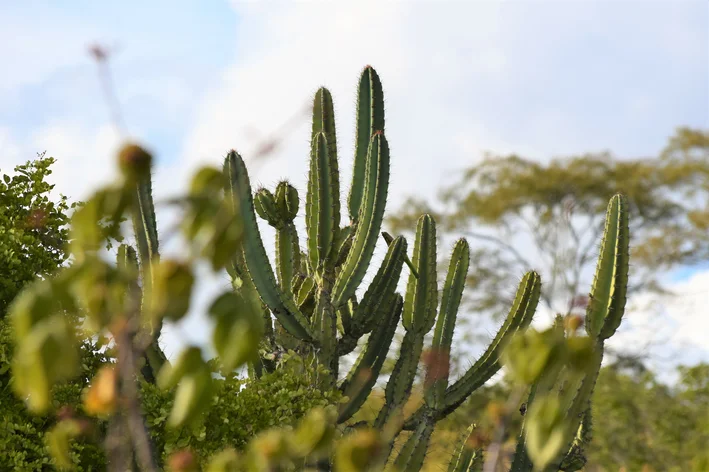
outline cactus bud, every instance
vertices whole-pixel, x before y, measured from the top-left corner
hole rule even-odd
[[[297,190],[289,183],[285,181],[281,181],[278,185],[276,189],[275,199],[277,208],[280,215],[286,222],[292,222],[297,215],[299,207],[299,198]]]
[[[132,143],[130,143],[123,146],[119,152],[118,159],[119,168],[125,177],[132,180],[149,174],[152,163],[152,158],[151,154],[141,147]]]
[[[256,191],[254,199],[254,207],[259,216],[267,222],[270,226],[277,227],[282,226],[282,221],[276,206],[276,201],[272,193],[268,190],[264,188],[261,188]]]

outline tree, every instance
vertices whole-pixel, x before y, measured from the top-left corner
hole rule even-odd
[[[487,155],[483,161],[462,171],[460,179],[442,189],[433,205],[419,198],[409,198],[398,214],[389,218],[388,223],[395,234],[412,231],[416,216],[423,212],[432,212],[450,236],[466,236],[477,242],[471,254],[471,273],[467,279],[467,311],[500,314],[512,280],[531,268],[538,270],[544,281],[542,301],[551,314],[558,313],[567,314],[584,308],[589,300],[583,292],[593,278],[593,265],[603,227],[604,209],[609,197],[617,192],[625,193],[631,204],[631,262],[633,270],[629,288],[630,293],[642,291],[665,292],[664,275],[677,266],[697,264],[709,257],[709,131],[680,128],[658,158],[618,159],[607,153],[580,155],[541,162],[516,155]]]
[[[0,183],[0,316],[4,317],[8,304],[19,292],[23,286],[38,276],[45,276],[51,273],[66,260],[65,244],[68,240],[68,211],[75,206],[70,205],[65,196],[60,196],[56,202],[50,198],[53,186],[45,180],[51,173],[51,166],[56,160],[41,153],[37,158],[15,168],[15,175],[3,174]]]

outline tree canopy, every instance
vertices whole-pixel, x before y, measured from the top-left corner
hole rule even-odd
[[[660,155],[649,158],[618,158],[607,152],[556,158],[544,162],[515,155],[487,155],[482,161],[462,170],[458,179],[442,189],[436,201],[428,202],[418,197],[409,198],[399,213],[389,218],[389,226],[395,233],[411,231],[415,225],[415,218],[424,211],[433,213],[448,235],[469,237],[473,247],[466,299],[468,311],[501,314],[506,295],[515,278],[531,268],[538,270],[545,281],[542,300],[550,312],[564,314],[583,310],[588,300],[583,291],[593,278],[592,266],[597,254],[599,238],[603,230],[603,215],[609,197],[618,192],[624,193],[631,203],[631,261],[633,268],[629,291],[663,291],[667,289],[664,278],[668,271],[679,266],[696,264],[709,259],[709,130],[679,128]]]
[[[51,194],[54,186],[45,180],[52,172],[50,168],[55,159],[42,153],[34,160],[16,167],[14,175],[3,174],[0,183],[0,314],[4,314],[10,301],[17,295],[23,286],[38,276],[45,276],[52,272],[66,260],[65,245],[68,239],[68,212],[74,205],[69,204],[66,197],[61,195],[54,201]]]

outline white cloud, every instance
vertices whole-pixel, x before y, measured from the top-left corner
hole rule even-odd
[[[709,318],[707,310],[709,303],[709,270],[698,271],[686,280],[669,284],[668,288],[673,294],[668,296],[642,295],[630,298],[623,322],[617,333],[609,342],[610,346],[622,352],[640,353],[647,355],[653,366],[664,369],[679,364],[692,364],[700,361],[709,362]]]
[[[9,128],[5,127],[0,127],[0,169],[6,172],[11,170],[16,165],[20,163],[21,152],[20,145],[15,140]]]
[[[46,151],[48,155],[56,157],[57,161],[53,168],[53,174],[50,180],[55,184],[55,191],[69,197],[73,201],[85,199],[89,196],[90,192],[107,183],[116,176],[115,155],[119,147],[121,140],[117,131],[107,124],[101,125],[95,128],[72,123],[65,122],[49,125],[36,131],[31,135],[24,147],[28,149],[31,145],[37,152]]]

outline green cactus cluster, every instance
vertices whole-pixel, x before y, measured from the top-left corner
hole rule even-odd
[[[274,314],[278,327],[271,331],[267,343],[273,349],[293,345],[302,355],[312,356],[330,371],[325,384],[339,388],[347,400],[338,408],[337,423],[345,425],[362,406],[379,377],[395,332],[401,322],[404,333],[393,370],[386,383],[385,402],[370,427],[395,432],[386,439],[383,449],[393,455],[386,462],[396,470],[420,470],[436,424],[464,402],[502,368],[502,354],[512,339],[519,339],[531,322],[541,294],[541,277],[533,270],[523,276],[508,315],[484,354],[458,380],[450,383],[448,374],[451,342],[469,265],[469,244],[463,238],[455,243],[441,292],[437,273],[437,227],[431,215],[423,215],[418,221],[410,258],[406,238],[383,233],[387,252],[367,288],[363,286],[382,227],[390,177],[390,150],[385,134],[384,101],[380,79],[373,68],[364,68],[359,83],[352,184],[347,199],[348,222],[342,221],[338,151],[331,93],[325,87],[318,90],[313,101],[309,178],[305,197],[306,244],[301,245],[293,221],[299,208],[299,193],[287,182],[278,183],[275,193],[259,188],[254,195],[243,158],[233,150],[226,157],[224,168],[229,183],[227,191],[242,215],[244,229],[242,252],[233,258],[231,272],[241,290],[256,292],[264,304],[264,310]],[[627,203],[618,195],[611,200],[598,269],[591,294],[587,326],[589,338],[569,338],[566,342],[577,348],[575,360],[584,356],[593,358],[577,370],[581,372],[566,381],[573,382],[577,391],[568,405],[564,425],[573,434],[563,434],[565,451],[576,454],[581,446],[572,441],[584,417],[602,355],[603,340],[612,335],[622,318],[627,283]],[[425,367],[424,404],[408,418],[403,417],[403,408],[410,396],[421,358]],[[256,214],[276,229],[275,276],[257,227]],[[451,462],[451,470],[473,470],[482,463],[482,451],[462,448]],[[548,381],[543,386],[532,385],[532,398],[543,390],[551,393],[558,381],[553,374],[576,370],[567,367],[552,367],[555,356],[539,371],[552,376],[557,382]],[[522,436],[514,470],[530,470],[533,466],[525,448],[529,438]],[[361,345],[358,358],[348,372],[340,376],[340,359]],[[412,431],[401,449],[395,454],[391,452],[394,439],[403,430]],[[396,292],[405,262],[410,268],[404,296]],[[591,353],[580,352],[585,339],[597,339]],[[433,328],[432,346],[424,350],[424,340]]]
[[[426,213],[418,220],[411,252],[406,238],[382,232],[390,175],[390,150],[385,131],[384,97],[379,76],[372,67],[365,67],[359,80],[353,173],[345,210],[342,201],[333,99],[326,87],[318,90],[314,98],[307,188],[303,206],[299,192],[285,180],[274,189],[252,188],[245,162],[236,151],[228,151],[222,170],[206,166],[194,176],[184,207],[183,233],[195,255],[208,260],[215,271],[227,269],[233,288],[216,297],[207,312],[215,324],[212,341],[223,370],[229,372],[248,363],[250,375],[257,377],[278,368],[278,354],[289,350],[315,363],[323,374],[313,381],[323,389],[339,389],[344,400],[333,410],[313,413],[295,433],[300,439],[294,442],[280,429],[254,439],[242,461],[233,450],[216,457],[210,470],[287,470],[292,466],[322,470],[421,470],[435,426],[505,366],[529,393],[524,426],[512,464],[512,471],[577,470],[584,464],[583,450],[590,437],[590,399],[603,355],[604,342],[616,332],[624,312],[628,277],[628,202],[619,194],[611,199],[585,323],[587,335],[577,334],[577,322],[560,320],[546,332],[528,330],[541,295],[541,275],[531,270],[522,277],[506,318],[483,354],[454,382],[449,377],[451,345],[470,260],[470,247],[464,238],[454,243],[448,268],[439,287],[436,220]],[[124,331],[124,322],[139,321],[134,330],[144,378],[177,393],[169,424],[179,426],[188,423],[208,407],[212,396],[210,370],[199,348],[190,346],[172,366],[157,345],[163,319],[178,320],[187,313],[194,280],[191,260],[161,259],[150,178],[150,155],[136,146],[126,146],[118,157],[123,176],[122,184],[99,191],[73,218],[73,250],[76,264],[52,280],[40,283],[19,298],[12,311],[20,337],[19,349],[28,351],[15,367],[27,367],[27,383],[14,387],[35,402],[38,410],[47,407],[50,384],[72,375],[73,366],[54,370],[39,388],[28,383],[48,373],[42,366],[55,364],[57,351],[72,352],[73,336],[62,323],[47,324],[47,319],[58,320],[62,311],[79,299],[96,329]],[[404,332],[393,369],[385,382],[383,407],[369,424],[352,422],[379,380],[398,327]],[[450,462],[450,471],[480,471],[485,458],[472,424]],[[106,263],[95,250],[107,236],[118,240],[123,215],[131,217],[138,251],[122,244],[116,266]],[[408,417],[404,414],[421,363],[424,368],[422,405]],[[275,269],[267,254],[256,218],[260,218],[275,229]],[[370,267],[380,234],[387,251],[379,267]],[[347,372],[340,372],[342,358],[357,351],[359,356]],[[305,211],[305,234],[300,236],[294,220],[302,207]],[[409,272],[404,294],[397,291],[405,263]],[[328,447],[336,435],[341,435],[334,453]]]

